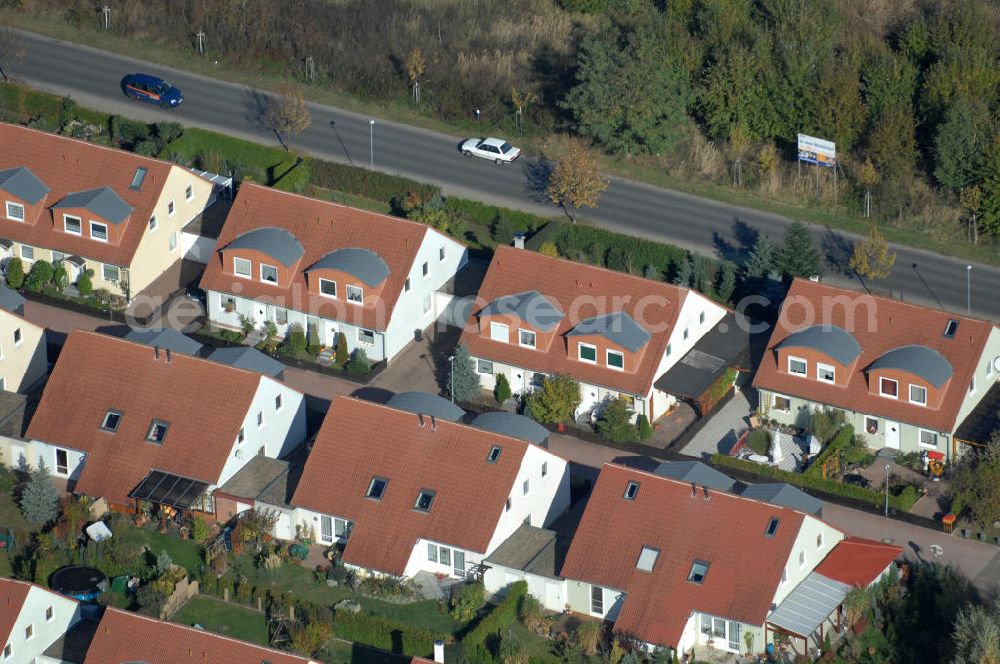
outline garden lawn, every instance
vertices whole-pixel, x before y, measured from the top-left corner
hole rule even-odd
[[[136,528],[140,533],[142,542],[147,545],[154,555],[158,556],[162,551],[166,551],[171,558],[172,562],[189,570],[192,574],[196,574],[200,569],[203,563],[197,545],[193,540],[184,540],[173,534],[161,534],[156,530],[144,528]]]
[[[329,587],[323,582],[316,581],[313,571],[294,562],[289,562],[274,570],[257,568],[251,555],[241,555],[232,563],[233,574],[246,577],[251,586],[268,589],[274,594],[303,599],[322,605],[332,605],[341,600],[354,595],[350,590],[342,586]]]
[[[429,600],[403,604],[398,604],[371,598],[364,596],[360,596],[360,603],[364,611],[385,618],[417,627],[439,632],[454,634],[463,628],[465,624],[453,619],[446,610],[440,610],[438,602],[434,600]]]
[[[267,645],[269,638],[267,622],[264,614],[248,608],[204,595],[196,595],[179,609],[170,619],[171,622],[191,626],[197,623],[209,631],[256,644]]]
[[[389,202],[374,199],[342,191],[336,191],[329,189],[311,185],[308,194],[311,197],[335,203],[382,214],[390,214],[392,208]]]
[[[409,664],[411,658],[394,654],[368,646],[332,638],[316,655],[319,660],[328,664]]]

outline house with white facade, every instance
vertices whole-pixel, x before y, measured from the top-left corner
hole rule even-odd
[[[27,273],[35,261],[43,260],[63,266],[72,285],[84,271],[92,272],[92,285],[128,299],[147,287],[182,258],[181,229],[201,214],[214,198],[214,186],[210,180],[175,164],[81,140],[0,122],[0,259],[0,264],[19,257]]]
[[[822,646],[825,631],[842,627],[839,608],[854,583],[869,584],[881,576],[902,550],[876,542],[864,547],[844,546],[845,534],[810,514],[624,466],[607,464],[602,469],[560,571],[565,584],[562,599],[573,611],[611,621],[615,632],[685,654],[693,648],[711,645],[715,650],[745,654],[749,637],[753,653],[763,652],[776,633],[799,638],[798,652]],[[824,560],[836,556],[825,577],[821,573]],[[557,594],[538,596],[549,609],[560,610],[547,600]],[[844,572],[854,569],[856,575],[848,579]],[[801,606],[812,607],[803,618]]]
[[[0,577],[0,649],[0,663],[7,664],[35,662],[49,664],[60,664],[63,660],[55,656],[45,656],[45,651],[71,628],[81,620],[81,612],[79,602],[31,583]]]
[[[143,500],[176,508],[214,514],[213,490],[226,481],[255,456],[284,457],[296,449],[306,436],[305,406],[302,393],[267,375],[95,333],[76,330],[69,335],[26,432],[25,441],[5,440],[13,456],[22,455],[31,462],[43,459],[55,478],[66,479],[69,491],[106,500],[113,508],[125,509]]]
[[[763,415],[784,423],[802,426],[815,408],[840,409],[857,432],[865,434],[869,447],[926,453],[929,458],[947,462],[961,455],[965,445],[986,445],[995,426],[1000,405],[1000,328],[992,322],[800,279],[792,283],[754,378]]]
[[[332,403],[291,499],[297,525],[313,527],[320,543],[344,542],[343,563],[370,573],[408,577],[421,571],[463,578],[480,573],[482,561],[523,524],[544,527],[569,507],[569,475],[566,461],[539,445],[484,429],[339,395]]]
[[[48,369],[46,329],[24,318],[24,298],[16,292],[0,285],[0,390],[15,392],[24,392],[36,385],[45,377]]]
[[[282,338],[292,323],[300,323],[310,336],[310,343],[333,348],[342,333],[351,352],[360,347],[373,360],[391,359],[414,338],[415,331],[427,328],[443,310],[451,297],[438,292],[468,260],[466,247],[427,225],[284,192],[246,182],[240,188],[200,283],[208,295],[208,316],[213,325],[239,329],[243,317],[252,319],[258,328],[266,321],[274,322]]]
[[[623,273],[510,247],[498,247],[460,339],[468,348],[485,389],[493,390],[498,375],[505,375],[514,393],[524,393],[542,384],[543,378],[557,374],[570,376],[580,383],[582,400],[576,415],[585,414],[609,399],[622,397],[634,412],[656,421],[681,397],[697,401],[699,394],[679,394],[659,382],[671,369],[682,366],[697,344],[718,326],[728,314],[727,310],[696,291]],[[708,376],[707,388],[725,372],[729,358],[721,358]],[[730,325],[732,337],[737,337],[737,325]]]

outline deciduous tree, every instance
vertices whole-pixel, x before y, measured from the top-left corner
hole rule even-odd
[[[983,178],[981,183],[982,197],[982,224],[985,231],[992,236],[1000,235],[1000,130],[995,134],[991,144],[984,155],[982,174]]]
[[[987,447],[965,456],[957,467],[952,483],[952,512],[960,517],[965,511],[973,522],[984,529],[991,527],[994,522],[1000,519],[1000,432],[994,432],[991,442]]]
[[[867,139],[869,153],[875,165],[885,178],[892,179],[912,172],[917,156],[915,133],[915,122],[911,111],[906,106],[896,106],[884,110],[875,123]]]
[[[969,240],[974,244],[978,244],[978,220],[977,218],[982,206],[982,191],[978,185],[963,188],[960,193],[960,203],[969,212]]]
[[[415,104],[420,104],[420,83],[426,69],[426,62],[422,49],[418,46],[412,49],[407,58],[406,64],[407,72],[411,82],[413,99]]]
[[[895,252],[891,250],[888,243],[873,223],[866,239],[855,245],[849,264],[852,270],[860,277],[865,280],[879,279],[888,277],[892,270],[896,257]]]
[[[608,187],[608,180],[601,172],[597,162],[586,148],[581,143],[574,143],[563,157],[557,161],[549,176],[548,195],[552,202],[563,207],[570,219],[575,221],[573,210],[580,207],[596,207],[599,196]]]
[[[301,90],[291,86],[285,86],[277,98],[272,97],[268,102],[264,118],[267,125],[276,134],[286,151],[291,149],[289,143],[291,135],[300,133],[311,125],[311,115]]]
[[[960,610],[954,626],[953,637],[955,648],[954,664],[995,664],[1000,662],[1000,607],[994,606],[989,608],[977,605],[968,605]]]
[[[872,204],[872,189],[877,186],[881,179],[879,172],[875,167],[870,157],[866,157],[865,162],[858,168],[857,175],[859,181],[865,189],[865,193],[863,205],[863,214],[866,218],[871,216]]]
[[[560,375],[546,377],[541,387],[530,394],[527,399],[527,406],[526,410],[533,419],[545,423],[565,421],[573,415],[582,398],[579,383],[568,376]]]
[[[944,187],[957,192],[975,182],[978,176],[982,162],[984,149],[989,145],[989,112],[980,101],[971,101],[961,96],[947,110],[944,120],[938,127],[934,140],[934,176]]]

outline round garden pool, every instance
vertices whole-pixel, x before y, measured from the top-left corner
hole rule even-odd
[[[50,587],[56,592],[81,601],[95,601],[108,586],[107,576],[98,569],[92,567],[79,565],[70,565],[59,569],[50,576]]]

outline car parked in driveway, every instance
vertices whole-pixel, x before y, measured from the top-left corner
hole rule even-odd
[[[162,108],[171,108],[179,106],[183,101],[183,95],[180,89],[160,78],[146,74],[136,73],[127,75],[121,80],[122,88],[126,96],[133,100],[141,101],[158,105]]]
[[[502,139],[489,137],[485,138],[474,138],[468,139],[461,144],[460,150],[464,156],[469,157],[474,156],[491,160],[498,164],[510,163],[517,159],[521,153],[520,149],[511,145]]]

